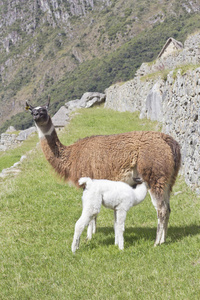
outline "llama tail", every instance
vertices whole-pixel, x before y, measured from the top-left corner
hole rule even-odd
[[[92,183],[92,179],[88,177],[81,177],[78,182],[79,182],[79,185],[82,186],[87,187]]]
[[[171,188],[171,190],[174,184],[180,168],[181,164],[181,155],[180,146],[177,141],[175,141],[172,137],[165,134],[162,134],[162,137],[165,142],[170,146],[172,153],[174,161],[174,173],[170,183]]]
[[[147,184],[144,182],[140,183],[142,184],[138,184],[134,190],[136,197],[138,202],[141,202],[146,196],[148,190],[147,188]]]

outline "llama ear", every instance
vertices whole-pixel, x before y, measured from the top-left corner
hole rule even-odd
[[[25,109],[28,110],[32,111],[33,110],[33,106],[32,106],[27,102],[29,101],[26,101],[26,105]]]
[[[50,95],[48,95],[48,102],[46,106],[47,111],[49,109],[50,101]]]

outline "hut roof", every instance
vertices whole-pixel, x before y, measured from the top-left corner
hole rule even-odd
[[[183,44],[180,42],[171,37],[166,41],[166,42],[159,54],[158,57],[159,58],[160,58],[168,46],[172,43],[173,43],[174,47],[178,50],[183,48]]]

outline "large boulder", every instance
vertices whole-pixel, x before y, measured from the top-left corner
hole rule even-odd
[[[91,107],[95,105],[98,105],[104,102],[105,102],[106,95],[102,93],[94,92],[85,92],[81,98],[81,99],[72,100],[66,103],[65,105],[68,110],[71,111],[75,110],[79,108],[87,108]]]
[[[52,118],[52,121],[55,127],[63,127],[68,123],[69,119],[68,113],[69,113],[67,108],[64,106],[62,106]]]

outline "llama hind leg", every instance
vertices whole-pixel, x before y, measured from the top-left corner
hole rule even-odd
[[[115,240],[115,245],[118,245],[118,238],[116,230],[116,225],[117,219],[116,210],[114,210],[114,226]]]
[[[79,248],[80,238],[81,235],[84,229],[89,223],[92,220],[90,219],[94,216],[89,216],[91,215],[84,213],[86,214],[82,214],[80,218],[78,220],[75,225],[75,230],[72,244],[71,249],[73,253]]]
[[[170,204],[169,202],[170,194],[169,190],[166,190],[163,194],[158,196],[156,195],[151,191],[150,192],[152,202],[157,212],[158,223],[157,228],[156,239],[154,245],[155,246],[156,246],[165,242],[166,240],[168,225],[169,218],[170,214]]]
[[[165,217],[164,219],[163,230],[161,237],[160,244],[164,243],[166,241],[168,226],[169,219],[171,210],[170,207],[170,191],[166,191],[164,195],[164,201],[161,206],[159,212],[160,210],[159,215],[160,219],[163,218],[163,213]]]
[[[87,239],[90,240],[92,239],[92,233],[93,235],[96,231],[96,217],[94,217],[89,223],[87,231]]]

